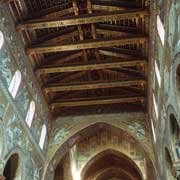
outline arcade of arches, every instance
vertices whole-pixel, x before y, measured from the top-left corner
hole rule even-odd
[[[180,180],[180,0],[0,0],[0,180]]]

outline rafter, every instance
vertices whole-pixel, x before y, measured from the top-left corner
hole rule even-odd
[[[92,4],[100,5],[104,6],[103,5],[109,6],[122,7],[126,8],[124,7],[133,8],[139,7],[139,3],[136,2],[138,1],[130,1],[124,0],[116,1],[112,1],[108,0],[110,1],[104,0],[92,0]]]
[[[75,16],[78,16],[79,15],[79,11],[78,7],[77,2],[76,0],[72,0],[73,9]],[[84,35],[83,30],[81,25],[78,25],[77,28],[78,28],[79,36],[80,41],[83,41],[84,39]],[[85,62],[87,63],[88,59],[86,50],[81,51],[83,52],[83,57]]]
[[[134,35],[131,33],[127,32],[123,32],[112,30],[98,29],[96,29],[97,34],[104,34],[105,35],[119,37],[126,36],[126,37],[130,35]]]
[[[114,48],[109,47],[107,48],[99,48],[100,55],[101,54],[105,56],[109,56],[119,58],[123,58],[128,59],[126,58],[141,57],[142,55],[142,54],[140,50],[135,50],[122,48],[118,48],[112,47]]]
[[[45,58],[46,62],[49,62],[47,63],[53,65],[58,64],[58,65],[61,64],[62,65],[64,63],[80,57],[82,56],[82,52],[80,51],[78,52],[77,52],[64,56],[58,57],[56,56],[52,58],[53,57],[49,58]]]
[[[87,64],[79,65],[55,66],[42,67],[38,69],[37,69],[36,73],[39,74],[57,73],[68,72],[83,71],[100,70],[100,69],[113,68],[126,67],[130,67],[138,65],[144,65],[146,62],[147,61],[143,59],[139,60],[134,60],[120,61],[112,62],[110,58],[108,61],[99,63],[89,64],[91,63]]]
[[[120,87],[135,86],[140,85],[145,83],[145,80],[131,80],[129,81],[120,81],[102,82],[96,82],[80,83],[64,84],[66,85],[62,84],[56,85],[58,84],[53,85],[49,85],[49,86],[43,88],[43,89],[45,92],[46,93],[53,92],[66,91],[83,90],[98,89],[111,88]]]
[[[124,54],[129,55],[135,55],[137,57],[138,54],[139,56],[142,55],[141,49],[130,49],[119,47],[108,47],[106,48],[100,48],[100,50],[105,50],[111,52],[115,52]],[[133,45],[138,45],[138,43],[137,43]]]
[[[97,35],[95,25],[93,24],[89,25],[91,26],[91,34],[93,39],[96,40],[97,39]],[[91,0],[87,0],[87,10],[88,14],[92,14],[93,13]],[[99,62],[101,61],[100,55],[97,49],[94,49],[94,53],[96,58],[96,61]],[[97,73],[99,74],[99,78],[102,79],[103,79],[102,72],[100,71]]]
[[[50,32],[40,36],[38,36],[36,41],[41,42],[45,42],[49,40],[57,37],[62,36],[65,34],[71,33],[77,31],[76,27],[70,26],[66,28],[61,28],[61,29],[55,32]]]
[[[56,43],[61,42],[68,39],[72,39],[73,37],[78,36],[78,32],[76,29],[75,31],[69,32],[64,34],[58,35],[48,39],[49,40],[46,40],[42,43],[49,43],[47,44],[52,43]]]
[[[116,97],[104,98],[88,99],[81,99],[77,100],[79,99],[73,100],[73,99],[69,101],[63,101],[51,103],[50,108],[54,109],[55,108],[69,107],[82,106],[99,105],[111,104],[126,103],[140,102],[140,103],[144,102],[145,98],[142,96],[138,96],[136,97],[118,97],[120,98]]]
[[[48,19],[36,19],[25,21],[24,23],[20,24],[16,27],[18,31],[19,30],[22,30],[27,28],[30,29],[40,29],[58,27],[69,26],[76,25],[93,23],[104,22],[116,20],[120,20],[136,18],[142,18],[145,16],[149,16],[149,12],[145,10],[135,10],[131,11],[126,11],[117,13],[111,12],[113,13],[97,14],[80,15],[73,17],[68,17],[64,18],[47,20]]]
[[[73,12],[73,8],[71,7],[64,9],[52,12],[44,15],[40,16],[40,18],[45,19],[51,19],[64,16],[70,14],[74,13]]]
[[[102,23],[95,26],[97,26],[97,29],[110,30],[123,32],[136,33],[137,33],[137,29],[138,30],[136,26],[135,25],[131,27],[132,26],[126,26],[118,25],[112,24],[114,25],[110,24],[105,24]]]
[[[115,38],[100,40],[93,40],[76,42],[63,44],[53,44],[49,45],[41,44],[38,46],[38,45],[28,48],[27,48],[26,52],[27,54],[40,53],[46,53],[55,52],[68,51],[77,50],[88,49],[104,47],[116,46],[132,44],[143,43],[148,42],[148,38],[144,36],[138,36],[140,37],[135,36],[137,37],[121,38]]]
[[[58,17],[66,15],[73,13],[73,8],[69,5],[71,4],[65,3],[65,4],[61,4],[61,6],[59,6],[59,5],[43,9],[40,10],[40,11],[32,13],[28,15],[27,19],[40,18],[50,18],[56,16],[60,16]]]
[[[64,77],[66,78],[60,79],[60,81],[58,82],[63,83],[69,82],[81,77],[87,73],[85,72],[78,72],[74,73],[71,75]]]
[[[105,11],[109,12],[118,11],[127,10],[130,8],[126,7],[112,6],[103,5],[93,4],[92,6],[92,10],[97,11]]]

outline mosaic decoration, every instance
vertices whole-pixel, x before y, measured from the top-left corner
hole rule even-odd
[[[29,106],[30,101],[28,92],[26,86],[22,86],[24,87],[21,87],[17,94],[15,101],[15,102],[20,110],[21,110],[24,115],[26,115],[27,111],[27,110]]]
[[[12,79],[13,75],[11,64],[11,61],[9,57],[8,58],[8,53],[6,52],[1,52],[2,50],[0,52],[0,66],[1,72],[0,70],[0,75],[6,86],[7,87],[9,87],[10,83]]]

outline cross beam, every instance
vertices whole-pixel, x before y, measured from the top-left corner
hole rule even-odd
[[[136,97],[122,97],[106,98],[90,99],[84,99],[68,101],[64,101],[51,103],[50,107],[51,109],[58,108],[69,107],[82,106],[99,105],[113,104],[124,103],[131,103],[140,102],[140,103],[144,102],[145,98],[143,96],[140,96]]]
[[[69,26],[85,24],[95,23],[111,21],[116,20],[120,20],[136,18],[143,18],[144,16],[148,16],[150,15],[148,11],[146,10],[134,10],[132,11],[116,12],[100,14],[95,14],[81,15],[63,18],[53,19],[38,19],[28,20],[21,24],[20,24],[16,27],[18,31],[19,30],[23,30],[27,28],[30,29],[36,29],[53,28],[58,27]]]
[[[101,89],[108,88],[123,87],[132,86],[143,85],[147,82],[144,80],[133,80],[129,81],[114,81],[108,82],[96,82],[80,83],[64,84],[66,85],[61,84],[52,86],[45,87],[43,90],[47,93],[52,92],[67,91],[84,90]]]
[[[42,53],[59,52],[64,51],[81,50],[84,49],[88,49],[104,47],[118,46],[123,45],[127,45],[141,43],[146,43],[148,40],[148,38],[144,36],[135,36],[137,37],[119,38],[115,38],[100,40],[93,40],[76,42],[63,44],[42,44],[34,46],[31,47],[26,49],[26,53],[28,54],[32,54],[37,53],[37,54]]]
[[[37,69],[36,73],[39,75],[44,74],[57,73],[68,72],[85,71],[98,70],[110,68],[128,67],[132,67],[138,65],[143,65],[147,62],[146,61],[145,59],[137,60],[133,60],[121,61],[112,62],[111,59],[107,62],[105,62],[90,64],[76,65],[58,66],[54,66],[44,67]]]

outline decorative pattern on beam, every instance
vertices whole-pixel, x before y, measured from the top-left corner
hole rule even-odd
[[[120,80],[122,81],[100,82],[93,82],[79,83],[67,84],[63,85],[63,84],[51,86],[50,84],[48,87],[43,88],[43,89],[45,92],[46,93],[52,92],[67,91],[82,90],[99,89],[108,88],[123,87],[132,86],[143,85],[147,82],[144,80],[136,80],[124,81]]]
[[[143,59],[139,60],[129,60],[125,61],[120,60],[116,62],[112,62],[110,58],[109,61],[99,63],[91,64],[72,65],[60,66],[56,66],[42,67],[39,69],[37,69],[36,73],[39,75],[44,74],[57,73],[68,72],[85,71],[97,70],[104,69],[112,68],[127,67],[132,67],[138,65],[144,65],[146,64],[146,60]]]
[[[16,28],[18,30],[23,30],[27,28],[30,29],[39,29],[50,28],[68,26],[77,25],[86,24],[103,22],[116,20],[120,20],[136,18],[143,18],[144,16],[148,16],[150,15],[148,11],[146,10],[134,10],[132,11],[128,11],[116,13],[97,14],[80,15],[72,17],[61,18],[57,19],[48,19],[50,20],[44,19],[39,19],[29,20],[23,23],[18,25]]]
[[[107,98],[91,99],[83,99],[71,101],[67,101],[55,102],[50,105],[50,107],[51,109],[67,107],[85,106],[96,105],[101,105],[112,104],[125,103],[129,103],[138,102],[143,103],[145,99],[143,96],[140,96],[136,97],[118,97],[120,98],[116,97]]]
[[[34,46],[26,49],[26,53],[29,54],[33,54],[38,53],[36,54],[45,53],[56,52],[67,51],[78,50],[87,49],[107,47],[116,46],[133,44],[142,43],[148,42],[148,37],[144,36],[135,36],[137,37],[119,38],[115,38],[100,40],[95,40],[75,42],[71,43],[61,44],[51,44],[45,45],[47,44],[41,44],[38,46]]]

